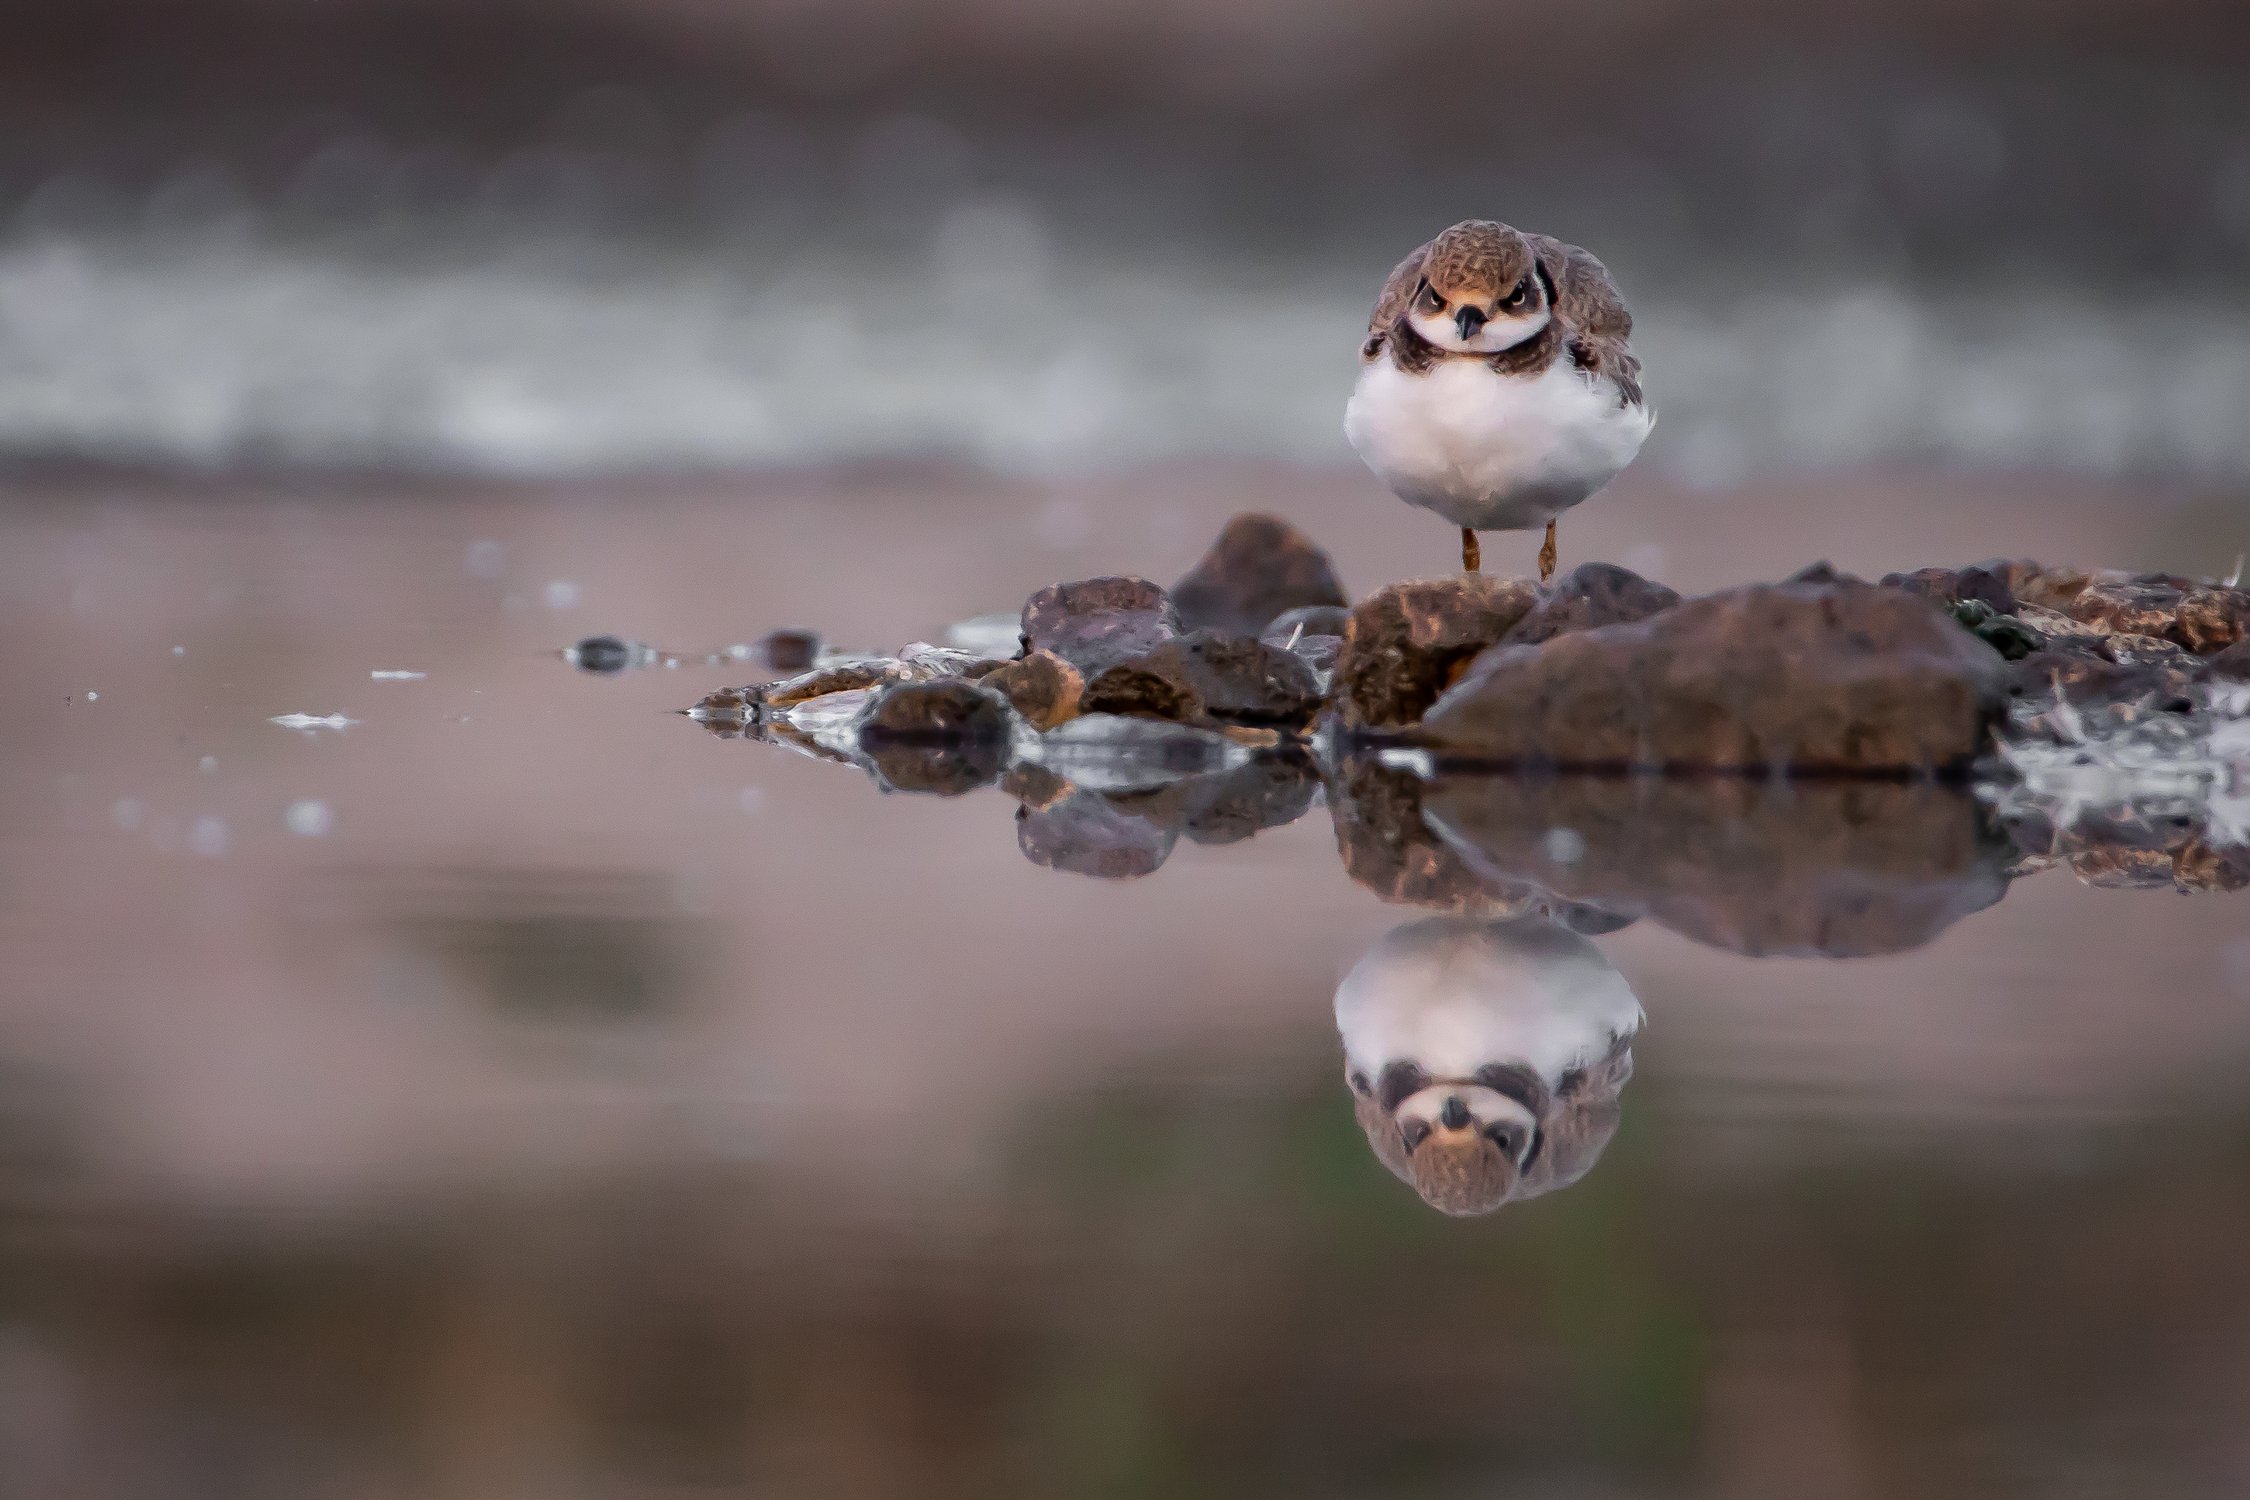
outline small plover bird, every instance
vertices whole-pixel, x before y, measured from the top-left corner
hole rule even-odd
[[[1362,369],[1345,414],[1345,434],[1362,459],[1400,497],[1460,526],[1464,569],[1479,570],[1478,531],[1547,528],[1539,563],[1543,582],[1555,571],[1557,516],[1605,486],[1637,454],[1655,421],[1639,381],[1640,364],[1629,348],[1632,319],[1605,267],[1586,250],[1489,220],[1467,220],[1448,229],[1396,266],[1374,307],[1361,351]]]

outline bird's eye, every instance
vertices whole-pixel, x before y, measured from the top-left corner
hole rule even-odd
[[[1514,308],[1522,306],[1529,297],[1530,285],[1528,277],[1515,286],[1503,300],[1503,307]]]
[[[1435,312],[1441,310],[1445,305],[1445,298],[1438,293],[1433,286],[1425,283],[1423,288],[1422,297],[1423,304],[1428,311]]]
[[[1432,1127],[1428,1122],[1417,1120],[1406,1122],[1402,1129],[1402,1140],[1409,1154],[1416,1150],[1432,1132]]]
[[[1507,1125],[1497,1125],[1488,1130],[1487,1135],[1510,1161],[1516,1161],[1519,1157],[1522,1146],[1522,1137],[1519,1131]]]

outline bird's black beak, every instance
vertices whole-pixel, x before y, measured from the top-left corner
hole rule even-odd
[[[1440,1123],[1450,1130],[1459,1130],[1467,1127],[1471,1119],[1470,1112],[1465,1102],[1459,1096],[1451,1096],[1446,1099],[1440,1114]]]
[[[1486,314],[1481,310],[1473,306],[1464,306],[1456,311],[1455,320],[1460,338],[1465,341],[1472,339],[1488,320]]]

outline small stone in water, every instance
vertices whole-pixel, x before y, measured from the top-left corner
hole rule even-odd
[[[575,645],[576,663],[580,670],[591,673],[608,674],[623,670],[632,661],[632,647],[615,636],[604,635],[585,638]]]
[[[821,639],[815,631],[798,628],[782,628],[769,633],[760,645],[769,667],[778,672],[795,673],[808,670],[815,664],[821,645]]]

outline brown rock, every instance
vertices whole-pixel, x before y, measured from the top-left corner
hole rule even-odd
[[[1700,943],[1742,954],[1854,956],[1907,951],[1927,943],[1954,922],[2001,899],[2014,848],[1982,815],[1973,796],[1960,788],[1870,780],[1829,780],[1775,784],[1734,777],[1688,778],[1446,776],[1423,789],[1422,815],[1478,878],[1619,914],[1644,916]]]
[[[871,705],[859,728],[859,745],[891,788],[953,796],[994,781],[1006,765],[1009,735],[1007,711],[999,697],[959,679],[919,683],[899,683],[884,690]]]
[[[1034,650],[1018,661],[1004,664],[979,679],[981,685],[1004,695],[1027,721],[1043,732],[1078,715],[1085,682],[1078,670],[1065,660],[1045,650]]]
[[[1394,727],[1415,724],[1474,656],[1500,639],[1531,609],[1538,595],[1535,584],[1470,574],[1390,585],[1355,607],[1335,669],[1335,690],[1346,724],[1355,727]]]
[[[904,664],[896,659],[875,658],[843,663],[809,672],[768,686],[765,690],[767,705],[776,709],[789,707],[840,692],[857,690],[904,680],[909,674]]]
[[[1981,565],[1959,570],[1931,567],[1908,573],[1890,573],[1880,580],[1881,586],[1901,589],[1946,605],[1973,599],[1987,604],[2000,614],[2015,614],[2018,601],[2004,576]]]
[[[822,643],[818,634],[810,630],[798,628],[782,628],[769,633],[760,644],[760,650],[770,668],[777,672],[796,673],[808,670],[814,665]]]
[[[1680,603],[1679,593],[1612,564],[1586,563],[1542,590],[1533,606],[1502,638],[1505,644],[1536,644],[1567,632],[1641,620]]]
[[[1210,628],[1256,637],[1283,612],[1302,606],[1342,606],[1349,602],[1326,554],[1289,523],[1270,515],[1246,513],[1232,517],[1208,553],[1173,588],[1170,595],[1186,630]]]
[[[2174,885],[2174,857],[2165,850],[2112,845],[2104,845],[2072,852],[2067,861],[2074,874],[2087,885],[2105,889],[2168,889]]]
[[[2172,638],[2198,655],[2209,655],[2227,650],[2250,637],[2250,591],[2222,585],[2205,585],[2189,590],[2179,602]]]
[[[2149,584],[2119,581],[2094,581],[2086,585],[2071,600],[2066,608],[2073,617],[2111,634],[2167,637],[2175,625],[2183,592],[2163,583]]]
[[[2245,640],[2211,657],[2201,665],[2196,674],[2200,681],[2231,683],[2250,683],[2250,640]]]
[[[1199,722],[1205,718],[1205,704],[1188,679],[1186,665],[1177,655],[1160,659],[1151,654],[1107,668],[1087,682],[1079,701],[1082,714],[1112,714],[1162,719],[1183,723]]]
[[[763,699],[761,689],[755,685],[741,687],[717,689],[701,698],[689,711],[691,715],[708,722],[725,721],[739,722],[755,716]]]
[[[1750,586],[1694,600],[1643,621],[1562,635],[1537,646],[1500,646],[1488,652],[1424,717],[1421,738],[1443,755],[1497,764],[1593,768],[1789,769],[1840,772],[1921,772],[1961,768],[1981,753],[2005,703],[2005,663],[1936,605],[1903,592],[1857,583]]]
[[[2118,663],[2086,637],[2063,637],[2050,641],[2047,647],[2007,666],[2009,691],[2019,698],[2038,698],[2057,694],[2074,706],[2102,706],[2134,700],[2167,689],[2168,679],[2161,669]]]
[[[1162,644],[1141,660],[1171,679],[1183,682],[1202,704],[1205,713],[1221,723],[1273,727],[1295,727],[1307,723],[1320,706],[1321,694],[1311,667],[1289,651],[1246,637],[1207,629],[1194,631]]]
[[[1146,580],[1128,577],[1105,577],[1050,586],[1037,592],[1026,603],[1022,618],[1022,635],[1026,650],[1046,650],[1070,663],[1089,681],[1108,667],[1143,654],[1180,632],[1179,615],[1162,589]]]
[[[2065,567],[2047,567],[2028,559],[1989,561],[1979,566],[2001,579],[2018,602],[2066,612],[2075,598],[2093,579],[2094,575],[2084,570]]]
[[[2215,846],[2198,837],[2190,840],[2174,852],[2173,881],[2178,889],[2189,892],[2231,892],[2250,887],[2250,846]]]

